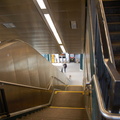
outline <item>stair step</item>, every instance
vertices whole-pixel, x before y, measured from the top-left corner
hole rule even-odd
[[[119,74],[120,74],[120,67],[115,66],[117,67],[116,68]]]
[[[84,96],[82,93],[84,92],[82,91],[55,91],[55,94],[53,98],[52,103],[50,107],[46,107],[46,108],[28,115],[26,116],[24,116],[21,118],[17,120],[88,120],[87,112],[86,112]]]
[[[120,53],[120,42],[118,43],[116,43],[112,44],[113,50],[114,55],[119,55]]]
[[[120,56],[119,55],[115,55],[115,63],[117,68],[120,69],[120,66],[119,68],[120,64]]]
[[[110,7],[116,6],[120,6],[120,1],[118,0],[113,0],[115,1],[108,0],[110,1],[103,1],[104,8],[105,7],[107,7],[110,6],[108,7],[112,6]]]
[[[109,23],[108,26],[110,32],[119,32],[120,30],[120,22],[116,22],[114,23]]]
[[[85,109],[69,109],[55,108],[51,108],[49,107],[43,110],[44,111],[39,111],[33,114],[29,115],[26,117],[19,119],[22,120],[88,120],[88,117]]]
[[[120,42],[120,32],[110,32],[110,34],[111,42],[114,43]]]
[[[111,22],[120,22],[120,14],[108,14],[110,15],[106,15],[106,18],[108,23]]]
[[[114,46],[120,46],[120,41],[119,42],[115,42],[111,44]]]
[[[113,50],[114,55],[119,55],[120,53],[120,44],[119,44],[115,43],[117,44],[112,44]]]
[[[105,13],[108,14],[120,14],[120,7],[115,7],[113,8],[103,8],[105,9]]]
[[[85,106],[84,99],[84,95],[82,94],[84,92],[82,90],[82,93],[80,91],[65,91],[61,92],[63,91],[59,91],[56,93],[55,91],[55,94],[53,98],[52,105],[51,103],[52,106],[65,107],[73,107],[84,108]]]
[[[113,51],[115,62],[116,67],[119,73],[120,73],[120,0],[106,0],[108,1],[103,1],[104,8],[106,16],[106,17],[108,24],[108,28],[110,33],[110,37],[112,45]]]
[[[78,85],[68,85],[66,89],[68,91],[83,91],[83,86],[78,86],[80,85],[76,86]]]

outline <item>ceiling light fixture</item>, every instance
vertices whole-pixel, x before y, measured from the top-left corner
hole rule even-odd
[[[55,27],[53,22],[49,14],[44,14],[45,17],[54,35],[56,39],[59,44],[62,44],[62,42]]]
[[[66,53],[66,51],[63,45],[60,45],[61,49],[62,49],[63,53]]]
[[[12,23],[3,23],[3,25],[7,28],[15,28],[16,26]]]
[[[43,0],[35,0],[37,1],[39,6],[40,6],[41,9],[46,9],[46,8],[45,4]]]

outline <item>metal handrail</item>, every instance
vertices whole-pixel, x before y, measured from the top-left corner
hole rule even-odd
[[[109,73],[111,77],[114,82],[119,81],[120,81],[120,75],[114,66],[110,61],[109,59],[105,59],[104,62]]]
[[[106,41],[108,45],[108,52],[111,64],[112,64],[112,67],[110,65],[109,67],[110,63],[109,65],[107,61],[106,63],[106,59],[105,61],[103,56],[103,59],[104,63],[106,66],[106,67],[108,70],[113,79],[114,80],[118,80],[116,79],[120,78],[119,74],[117,74],[117,72],[115,68],[115,64],[114,60],[112,47],[109,33],[107,24],[105,14],[103,5],[102,0],[96,0],[98,3],[99,8],[97,8],[101,11],[99,11],[102,19],[100,20],[102,20],[105,31],[104,31],[105,33]],[[98,79],[96,75],[96,72],[93,76],[91,81],[85,84],[88,85],[92,85],[90,84],[94,82],[95,88],[97,99],[98,104],[100,113],[102,114],[102,116],[108,119],[115,120],[120,120],[120,114],[111,113],[108,111],[106,109],[102,94],[100,86]],[[113,67],[114,67],[114,73],[112,68]],[[92,4],[88,4],[89,6]],[[104,54],[103,55],[104,57]]]
[[[29,88],[33,89],[44,90],[49,90],[50,86],[47,88],[36,87],[28,85],[19,84],[17,83],[13,83],[5,81],[1,81],[0,79],[0,86],[3,86],[4,84],[16,86]],[[66,84],[64,82],[58,79],[57,80],[59,81],[64,84]],[[50,76],[53,77],[54,77],[54,76]],[[56,78],[57,77],[55,77],[55,78]],[[50,83],[50,85],[51,85],[51,84]]]
[[[120,114],[111,113],[106,110],[104,102],[101,91],[99,81],[98,83],[98,79],[96,75],[93,75],[93,79],[95,86],[95,87],[97,98],[98,103],[100,111],[103,116],[108,119],[116,120],[120,120]]]
[[[65,83],[56,77],[52,76],[51,77],[52,79],[48,87],[47,88],[48,91],[51,87],[53,83],[54,79],[55,79],[65,85],[67,84]]]
[[[48,90],[46,88],[34,87],[35,86],[26,85],[15,83],[3,81],[0,80],[0,86],[3,86],[4,84],[16,86],[29,88],[34,89]]]
[[[64,84],[67,84],[65,83],[56,77],[52,76],[52,77],[56,79],[60,82]]]
[[[102,0],[97,0],[99,7],[98,9],[100,8],[100,11],[101,11],[99,14],[101,14],[101,17],[102,17],[102,22],[104,26],[104,30],[105,30],[106,41],[108,45],[107,47],[108,47],[109,58],[110,58],[111,63],[113,63],[113,65],[115,66],[115,60],[114,60],[114,56],[113,56],[113,49],[112,49],[111,40],[110,40],[110,34],[109,34],[108,25],[107,25],[107,20],[106,20],[105,11],[104,12],[103,1]],[[99,10],[98,10],[99,11]]]
[[[56,78],[57,81],[61,81],[60,82],[65,84],[65,83],[57,78],[58,77],[51,76],[52,79],[49,86],[46,88],[35,87],[27,85],[25,85],[14,83],[4,81],[0,81],[0,84],[1,86],[5,84],[10,85],[21,87],[31,88],[32,89],[45,90],[50,90],[50,88],[52,85],[54,79],[52,78]],[[49,101],[48,102],[48,103],[41,105],[30,108],[23,110],[22,110],[8,114],[11,116],[9,117],[13,117],[17,115],[22,114],[26,112],[32,111],[38,109],[42,108],[43,107],[49,106],[51,103],[55,89],[53,89],[52,94]]]
[[[22,110],[8,114],[11,116],[9,117],[12,117],[22,114],[32,111],[45,107],[49,106],[50,105],[54,94],[54,89],[53,91],[49,101],[48,102],[48,103],[41,105],[30,108]]]

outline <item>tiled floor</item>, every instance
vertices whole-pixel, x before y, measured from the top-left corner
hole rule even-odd
[[[69,85],[83,85],[83,70],[80,69],[80,63],[67,63],[67,66],[66,73],[63,74],[67,74],[65,75],[69,78],[71,76],[70,80]],[[54,67],[55,65],[60,71],[62,69],[63,65],[63,63],[53,63]]]

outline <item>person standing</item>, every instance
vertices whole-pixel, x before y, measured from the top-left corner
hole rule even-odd
[[[65,63],[64,62],[63,67],[64,72],[66,72],[67,64]]]

